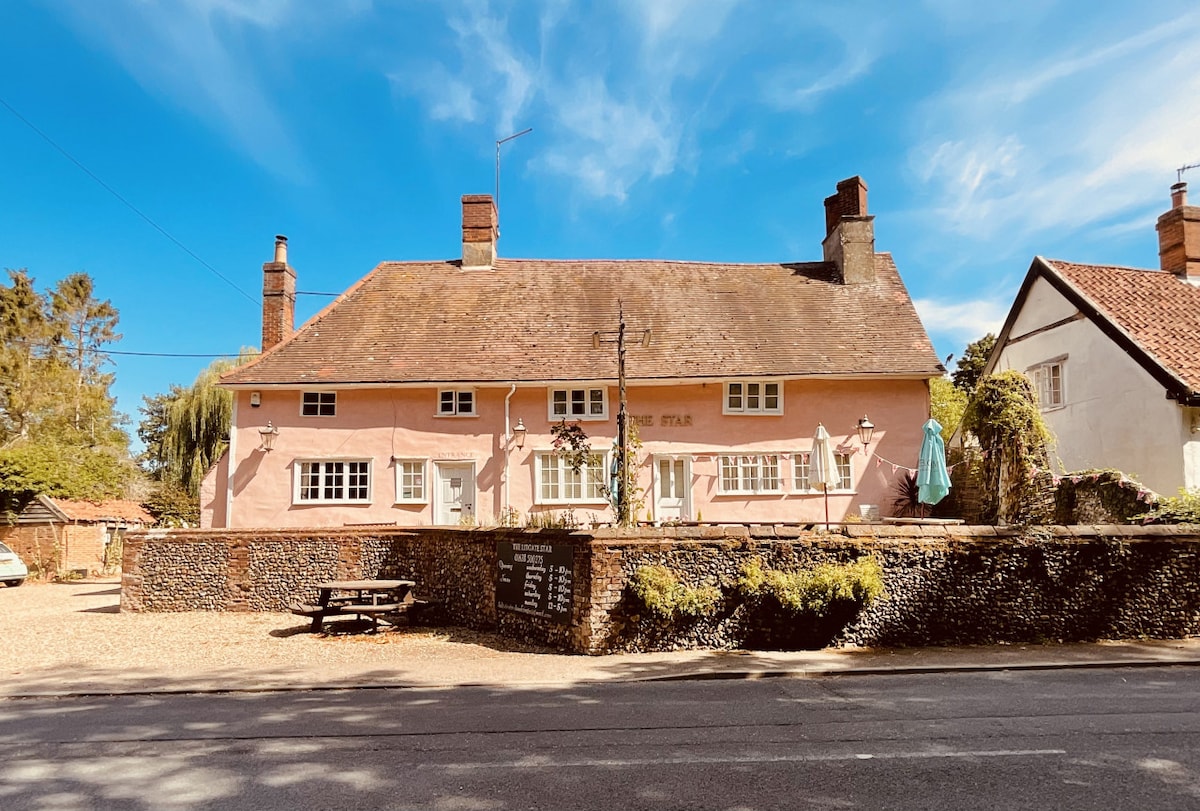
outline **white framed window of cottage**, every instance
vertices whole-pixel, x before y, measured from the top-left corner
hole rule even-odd
[[[337,393],[333,391],[309,391],[302,392],[301,407],[301,416],[336,416],[336,409]]]
[[[535,504],[603,504],[608,502],[605,492],[607,469],[607,454],[593,453],[587,463],[576,473],[562,456],[552,451],[543,451],[535,454],[535,474],[537,482]]]
[[[407,504],[423,504],[428,503],[427,490],[427,460],[422,458],[396,459],[395,463],[396,483],[396,503]]]
[[[1045,411],[1060,408],[1066,405],[1065,369],[1067,357],[1063,356],[1030,367],[1027,371],[1027,375],[1030,379],[1037,393],[1040,410]]]
[[[473,389],[444,389],[439,391],[437,416],[477,416],[475,409],[475,393]]]
[[[564,419],[571,420],[606,420],[608,416],[607,388],[602,386],[570,388],[553,388],[549,390],[549,417],[551,422],[557,422]]]
[[[798,493],[818,493],[823,492],[820,485],[812,481],[811,452],[793,452],[793,474],[792,491]],[[838,483],[830,487],[830,492],[852,492],[853,480],[852,454],[848,453],[835,452],[834,456],[837,465]]]
[[[723,409],[723,414],[778,415],[783,413],[783,383],[776,381],[743,380],[725,382]]]
[[[369,503],[371,499],[371,460],[340,459],[336,460],[296,460],[293,499],[297,504],[323,503]]]
[[[720,460],[720,471],[718,489],[719,494],[776,494],[782,492],[782,482],[780,474],[779,458],[778,454],[761,454],[757,455],[721,455]]]

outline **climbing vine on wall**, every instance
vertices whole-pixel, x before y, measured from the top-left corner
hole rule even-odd
[[[1053,438],[1042,418],[1032,384],[1022,373],[1010,370],[981,378],[963,417],[963,427],[978,440],[983,456],[984,491],[983,520],[997,523],[1019,523],[1024,520],[1036,496],[1032,472],[1047,467],[1049,451]]]

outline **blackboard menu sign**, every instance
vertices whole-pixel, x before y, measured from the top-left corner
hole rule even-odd
[[[553,544],[497,542],[498,576],[496,594],[498,608],[545,618],[566,625],[571,621],[572,607],[574,546]]]

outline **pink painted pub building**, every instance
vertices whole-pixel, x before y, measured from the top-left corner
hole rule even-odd
[[[280,236],[273,261],[263,265],[263,354],[221,379],[236,399],[228,452],[208,475],[202,493],[203,523],[215,527],[305,527],[384,523],[406,526],[498,523],[505,515],[525,524],[531,514],[572,510],[578,520],[612,521],[607,495],[618,408],[616,333],[621,313],[626,323],[627,405],[642,445],[636,456],[641,521],[816,522],[826,519],[823,491],[812,479],[811,452],[818,423],[831,434],[840,476],[829,492],[830,519],[889,512],[897,474],[882,458],[914,468],[929,407],[929,380],[943,371],[889,253],[876,253],[865,182],[854,176],[827,199],[822,261],[754,264],[656,260],[505,259],[497,256],[497,210],[488,194],[462,197],[462,258],[442,261],[383,262],[298,330],[293,330],[296,275]],[[551,428],[565,419],[587,433],[596,458],[577,473],[554,451]],[[855,426],[866,414],[878,429],[864,448]]]

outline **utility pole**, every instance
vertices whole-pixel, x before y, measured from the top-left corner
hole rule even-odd
[[[619,301],[619,324],[615,335],[611,332],[593,332],[593,347],[598,348],[601,343],[615,343],[617,347],[619,402],[617,417],[617,463],[618,475],[616,513],[617,521],[620,526],[627,526],[631,525],[629,492],[630,488],[630,465],[626,378],[626,346],[625,341],[626,325],[623,312],[623,303]],[[650,340],[651,330],[643,330],[642,346],[647,346]]]

